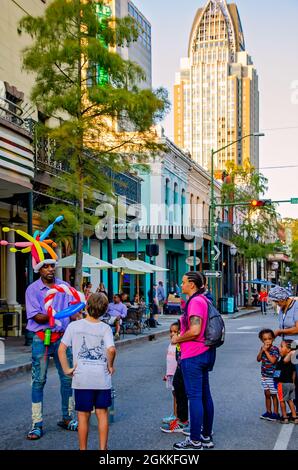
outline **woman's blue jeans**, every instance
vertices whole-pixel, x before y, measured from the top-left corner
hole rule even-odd
[[[32,422],[33,426],[43,426],[43,391],[46,381],[50,354],[53,356],[55,364],[60,380],[60,386],[62,410],[62,415],[63,419],[68,420],[73,417],[74,403],[73,403],[71,383],[72,379],[64,374],[58,356],[58,350],[61,340],[61,339],[49,345],[47,356],[45,356],[46,348],[43,341],[35,334],[33,338],[32,347]],[[72,366],[72,354],[69,347],[66,354],[71,368]],[[56,406],[55,400],[52,406]]]
[[[215,348],[211,348],[204,353],[194,357],[182,360],[181,365],[186,393],[189,401],[190,421],[190,438],[194,441],[201,441],[201,434],[206,437],[211,436],[214,414],[214,407],[209,384],[209,373],[213,368],[215,362],[216,354]]]

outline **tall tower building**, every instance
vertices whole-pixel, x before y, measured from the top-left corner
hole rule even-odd
[[[138,64],[144,71],[147,79],[139,85],[143,88],[152,88],[152,64],[151,41],[151,24],[135,5],[131,0],[106,0],[105,4],[111,8],[112,15],[118,18],[122,18],[126,16],[132,17],[136,22],[139,32],[139,36],[137,41],[129,45],[129,47],[116,47],[116,51],[126,60],[132,61]]]
[[[259,131],[259,103],[258,76],[251,58],[246,51],[243,32],[238,10],[236,4],[227,4],[226,0],[208,0],[204,8],[198,10],[194,20],[190,35],[188,51],[188,57],[181,60],[180,72],[177,74],[174,89],[174,140],[177,145],[190,153],[193,159],[207,170],[211,168],[211,153],[212,149],[216,150],[248,134]],[[227,162],[232,161],[238,165],[242,165],[249,160],[254,167],[259,167],[259,152],[258,139],[248,138],[217,154],[215,160],[215,169],[220,172],[226,168]]]

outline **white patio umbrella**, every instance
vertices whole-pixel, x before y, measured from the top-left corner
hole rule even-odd
[[[132,261],[128,259],[123,256],[120,257],[113,260],[113,267],[117,269],[117,271],[120,271],[124,273],[131,274],[144,274],[151,273],[154,271],[150,268],[141,266],[136,261]]]
[[[90,255],[86,253],[83,253],[82,267],[84,268],[97,269],[106,269],[113,268],[113,265],[100,259]],[[76,264],[76,253],[71,255],[63,258],[59,260],[56,266],[62,268],[75,268]]]
[[[113,260],[113,266],[120,272],[120,276],[119,291],[123,290],[122,289],[122,286],[123,274],[133,274],[137,275],[144,274],[149,274],[153,273],[153,270],[146,267],[141,267],[137,262],[129,260],[123,256],[120,257]],[[138,277],[137,279],[137,292],[139,296],[139,286]]]
[[[158,272],[165,272],[169,270],[167,268],[163,268],[155,265],[151,265],[151,264],[138,259],[133,260],[134,263],[137,263],[137,265],[143,268],[150,269],[151,271]]]

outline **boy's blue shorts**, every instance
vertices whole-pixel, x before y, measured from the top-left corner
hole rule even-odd
[[[111,406],[112,402],[111,395],[111,389],[105,390],[100,390],[78,389],[74,389],[75,401],[75,411],[90,412],[94,409],[92,408],[99,409],[105,409]]]

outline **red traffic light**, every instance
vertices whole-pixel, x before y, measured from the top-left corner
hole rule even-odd
[[[251,207],[255,208],[259,207],[263,207],[267,205],[269,205],[273,202],[270,200],[252,200],[250,204],[251,206]]]

